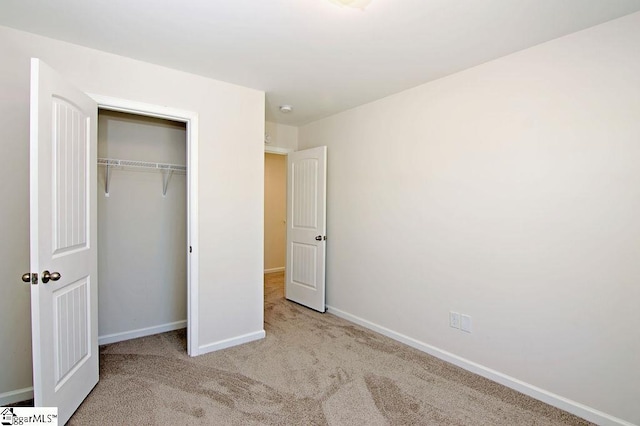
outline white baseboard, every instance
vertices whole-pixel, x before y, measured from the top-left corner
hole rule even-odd
[[[98,337],[98,344],[103,345],[132,339],[156,334],[175,330],[182,329],[187,327],[187,320],[174,322],[145,328],[128,331],[101,336]]]
[[[18,390],[2,393],[0,393],[0,406],[4,406],[28,400],[33,398],[33,387],[27,387],[29,388],[18,389]]]
[[[99,337],[99,345],[107,344],[160,333],[185,328],[187,325],[187,320],[126,332],[112,334]],[[264,338],[266,335],[264,329],[256,332],[247,334],[201,346],[200,346],[196,356],[246,343]],[[33,387],[2,393],[0,393],[0,407],[34,398],[33,397]]]
[[[264,271],[265,275],[267,273],[271,273],[285,271],[285,267],[279,267],[275,268],[265,269]]]
[[[443,360],[496,382],[546,403],[571,413],[602,426],[634,426],[633,424],[624,420],[532,385],[454,354],[404,335],[328,305],[326,310],[330,313],[374,331]]]
[[[264,330],[261,330],[256,332],[247,334],[224,340],[212,343],[205,345],[199,347],[198,355],[202,355],[211,352],[235,346],[257,340],[264,338],[266,334]]]

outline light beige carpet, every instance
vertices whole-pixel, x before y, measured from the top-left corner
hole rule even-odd
[[[184,330],[103,346],[100,351],[100,382],[69,422],[73,425],[180,425],[191,424],[226,425],[583,425],[590,423],[569,414],[332,315],[318,313],[283,299],[283,274],[265,275],[265,328],[268,336],[262,340],[194,358],[187,357]]]

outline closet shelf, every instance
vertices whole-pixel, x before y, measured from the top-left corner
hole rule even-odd
[[[128,167],[150,169],[168,170],[182,172],[186,173],[187,167],[185,166],[172,164],[160,163],[147,162],[134,160],[128,160],[105,158],[98,158],[98,165],[111,166]]]
[[[107,158],[98,158],[97,160],[98,166],[106,166],[105,175],[105,196],[109,197],[109,188],[111,172],[111,167],[141,169],[154,170],[158,170],[162,172],[163,176],[163,196],[165,196],[171,176],[175,172],[179,174],[186,174],[187,166],[164,163],[158,163],[133,160],[127,160]]]

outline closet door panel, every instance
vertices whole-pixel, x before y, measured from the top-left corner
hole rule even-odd
[[[53,97],[53,122],[54,126],[53,155],[54,196],[52,196],[54,217],[53,243],[54,255],[70,250],[86,248],[87,244],[87,217],[88,213],[87,200],[87,139],[87,126],[86,119],[82,113],[76,106],[61,98]]]

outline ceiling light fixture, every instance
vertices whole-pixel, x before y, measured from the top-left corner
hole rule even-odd
[[[355,8],[357,8],[361,10],[364,10],[367,5],[372,1],[370,0],[328,0],[331,1],[331,2],[340,6],[345,6]]]
[[[283,113],[288,113],[292,112],[293,108],[291,105],[281,105],[279,108],[279,110]]]

